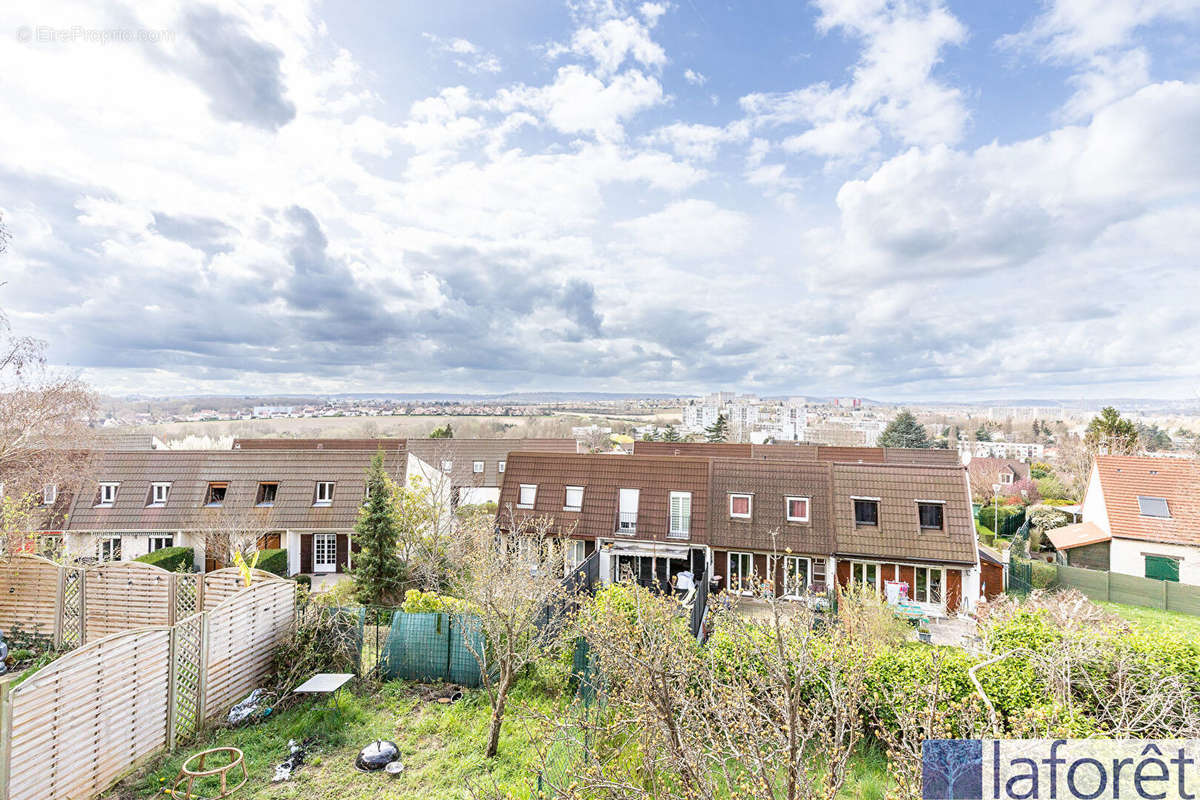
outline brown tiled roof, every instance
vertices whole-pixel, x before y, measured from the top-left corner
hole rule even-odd
[[[1081,523],[1072,524],[1047,531],[1047,535],[1056,550],[1060,551],[1111,540],[1110,535],[1106,533],[1094,522],[1089,521]]]
[[[1191,460],[1167,458],[1101,455],[1095,460],[1113,537],[1196,545],[1200,545],[1200,463]],[[1141,515],[1137,496],[1165,498],[1171,519],[1161,519]]]
[[[127,433],[115,433],[102,431],[96,434],[95,448],[105,450],[154,450],[154,438],[153,434]]]
[[[832,465],[827,462],[736,459],[712,459],[712,490],[709,518],[709,538],[714,547],[823,555],[834,552],[834,530],[832,514]],[[788,522],[784,499],[790,496],[809,498],[809,522]],[[732,518],[729,513],[729,496],[732,492],[753,494],[750,519]]]
[[[576,440],[572,438],[509,438],[485,439],[451,438],[447,439],[408,439],[408,451],[435,469],[441,470],[443,461],[451,461],[450,484],[456,487],[499,487],[503,481],[503,476],[498,470],[498,462],[507,460],[510,452],[530,451],[575,454],[577,450]],[[475,461],[483,461],[483,473],[475,473],[473,469]]]
[[[1011,470],[1014,475],[1014,482],[1030,478],[1030,466],[1016,459],[994,458],[983,458],[973,457],[967,466],[970,473],[975,476],[990,483],[998,482],[994,479],[1002,470]]]
[[[911,463],[956,465],[960,463],[957,451],[946,449],[915,449],[868,447],[841,447],[800,443],[753,444],[738,443],[680,442],[636,441],[634,445],[634,455],[677,455],[731,458],[748,458],[878,463]]]
[[[833,480],[835,527],[838,554],[898,560],[971,563],[976,562],[976,540],[964,467],[887,464],[841,464],[833,464]],[[943,531],[924,530],[919,527],[918,500],[944,500]],[[856,526],[853,497],[879,498],[879,524],[875,526]]]
[[[268,529],[349,529],[354,525],[365,491],[365,472],[374,453],[363,450],[248,450],[195,450],[111,451],[99,454],[93,472],[96,480],[77,494],[66,529],[72,531],[198,530],[217,524],[219,519],[243,515],[254,519],[256,524]],[[223,508],[209,509],[203,506],[209,482],[229,482]],[[147,508],[151,482],[171,482],[168,502],[162,508]],[[100,482],[119,482],[116,501],[112,508],[94,507]],[[278,482],[275,504],[269,509],[254,508],[260,482]],[[335,481],[333,502],[329,507],[314,507],[316,481]],[[400,481],[404,476],[404,459],[393,453],[387,456],[387,468]]]
[[[577,538],[615,537],[618,507],[618,489],[640,489],[635,539],[677,542],[684,540],[669,539],[669,492],[686,491],[692,494],[689,543],[705,544],[708,540],[707,521],[709,502],[709,459],[689,457],[619,456],[600,454],[566,454],[518,452],[510,454],[500,496],[499,522],[505,525],[510,506],[518,519],[523,515],[553,517],[559,531],[575,523],[573,535]],[[566,486],[584,486],[582,512],[563,511]],[[517,508],[520,483],[538,486],[534,508],[529,510]]]
[[[646,455],[669,456],[675,455],[747,458],[751,457],[751,445],[736,443],[683,442],[635,441],[633,445],[635,455]]]
[[[281,450],[299,449],[374,450],[382,449],[386,451],[406,449],[406,439],[400,438],[236,438],[232,444],[232,449]]]

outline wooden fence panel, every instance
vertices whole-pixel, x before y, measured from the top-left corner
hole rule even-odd
[[[1077,588],[1092,600],[1097,601],[1109,601],[1109,576],[1107,572],[1067,566],[1063,565],[1058,565],[1055,585]]]
[[[245,588],[241,572],[237,567],[221,568],[203,575],[202,605],[206,612],[239,593]],[[264,581],[278,581],[282,580],[278,575],[255,568],[252,572],[252,585]]]
[[[58,628],[61,566],[40,557],[21,555],[0,564],[0,629],[10,631],[15,627],[52,638],[57,643],[59,639]]]
[[[1200,615],[1200,586],[1168,582],[1166,587],[1167,604],[1168,610],[1196,615]]]
[[[225,712],[234,704],[259,685],[270,669],[270,662],[275,645],[290,632],[294,621],[296,584],[290,580],[263,580],[243,590],[236,596],[205,612],[208,617],[207,645],[205,657],[204,718],[208,719]]]
[[[173,623],[173,586],[175,574],[156,566],[139,562],[130,561],[104,564],[88,569],[85,576],[85,636],[89,642],[117,632],[149,626],[167,626]]]
[[[1110,572],[1109,577],[1109,598],[1113,602],[1131,605],[1147,606],[1160,609],[1165,608],[1163,582],[1146,578]]]
[[[89,798],[103,791],[119,776],[166,745],[168,720],[170,629],[161,627],[120,633],[92,642],[52,663],[9,692],[8,705],[10,740],[6,751],[8,774],[7,800],[41,800],[48,797]]]

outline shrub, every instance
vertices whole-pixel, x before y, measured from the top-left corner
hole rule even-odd
[[[288,577],[288,558],[286,549],[264,549],[259,551],[258,560],[256,566],[259,569],[272,573],[281,577]]]
[[[1032,562],[1032,574],[1031,579],[1033,588],[1044,589],[1048,588],[1053,584],[1057,577],[1057,566],[1036,560]]]
[[[153,565],[172,572],[190,572],[194,564],[194,548],[179,546],[160,548],[160,549],[134,559],[136,561]]]
[[[273,689],[282,700],[299,684],[318,672],[347,673],[358,673],[360,665],[361,633],[359,614],[310,605],[297,619],[291,634],[276,647],[272,655]]]
[[[292,578],[306,590],[311,590],[312,582],[312,578],[310,575],[302,574],[298,574]]]
[[[407,613],[461,613],[468,610],[468,604],[462,599],[440,594],[436,592],[428,592],[415,589],[410,589],[405,592],[405,598],[400,609]]]
[[[993,526],[997,529],[1002,528],[1006,520],[1021,513],[1022,509],[1015,505],[1000,505],[997,510],[996,505],[989,504],[981,507],[976,518],[977,525],[992,528]]]
[[[1042,498],[1063,498],[1071,492],[1056,475],[1047,475],[1036,479],[1036,484],[1038,492]]]

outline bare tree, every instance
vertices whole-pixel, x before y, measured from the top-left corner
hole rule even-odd
[[[863,732],[857,715],[865,693],[866,670],[888,621],[850,595],[841,604],[839,625],[820,626],[809,608],[764,594],[758,599],[767,613],[750,616],[733,604],[710,605],[712,635],[706,647],[695,643],[680,602],[631,584],[601,594],[581,611],[576,632],[586,640],[596,672],[605,676],[605,712],[586,733],[594,746],[587,761],[572,765],[569,775],[550,775],[544,784],[563,799],[601,796],[623,800],[651,796],[709,800],[732,796],[768,800],[832,800],[845,782],[849,759]],[[579,729],[579,720],[564,720],[559,727],[568,736]]]
[[[259,549],[259,543],[264,535],[279,529],[274,523],[273,508],[241,508],[223,506],[201,508],[198,512],[196,529],[203,543],[205,560],[212,559],[218,567],[235,565],[235,555],[239,553],[244,560],[253,561],[253,554]]]
[[[91,434],[89,423],[98,408],[97,398],[90,388],[76,377],[53,370],[47,366],[44,343],[31,338],[13,335],[6,316],[0,311],[0,482],[3,498],[0,502],[0,523],[3,533],[0,556],[26,550],[31,533],[42,528],[55,509],[43,494],[47,487],[68,492],[77,489],[88,466]]]
[[[495,757],[510,691],[521,669],[546,657],[554,650],[563,626],[561,616],[565,610],[563,580],[563,550],[559,539],[548,536],[554,524],[550,517],[516,517],[510,509],[502,531],[496,530],[490,517],[479,515],[461,523],[455,531],[466,566],[457,577],[455,588],[465,604],[462,629],[466,646],[477,662],[492,710],[485,756]]]

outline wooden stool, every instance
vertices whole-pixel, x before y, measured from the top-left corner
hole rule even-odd
[[[233,747],[218,747],[195,754],[186,760],[172,786],[166,793],[173,797],[179,797],[176,790],[186,778],[187,784],[186,793],[181,796],[187,800],[219,800],[230,796],[247,782],[248,776],[242,751]],[[220,794],[208,798],[193,793],[193,785],[197,778],[219,776],[220,784]],[[205,760],[209,755],[225,754],[229,759],[229,764],[205,770]],[[236,766],[241,768],[242,778],[235,786],[228,787],[228,775]]]

